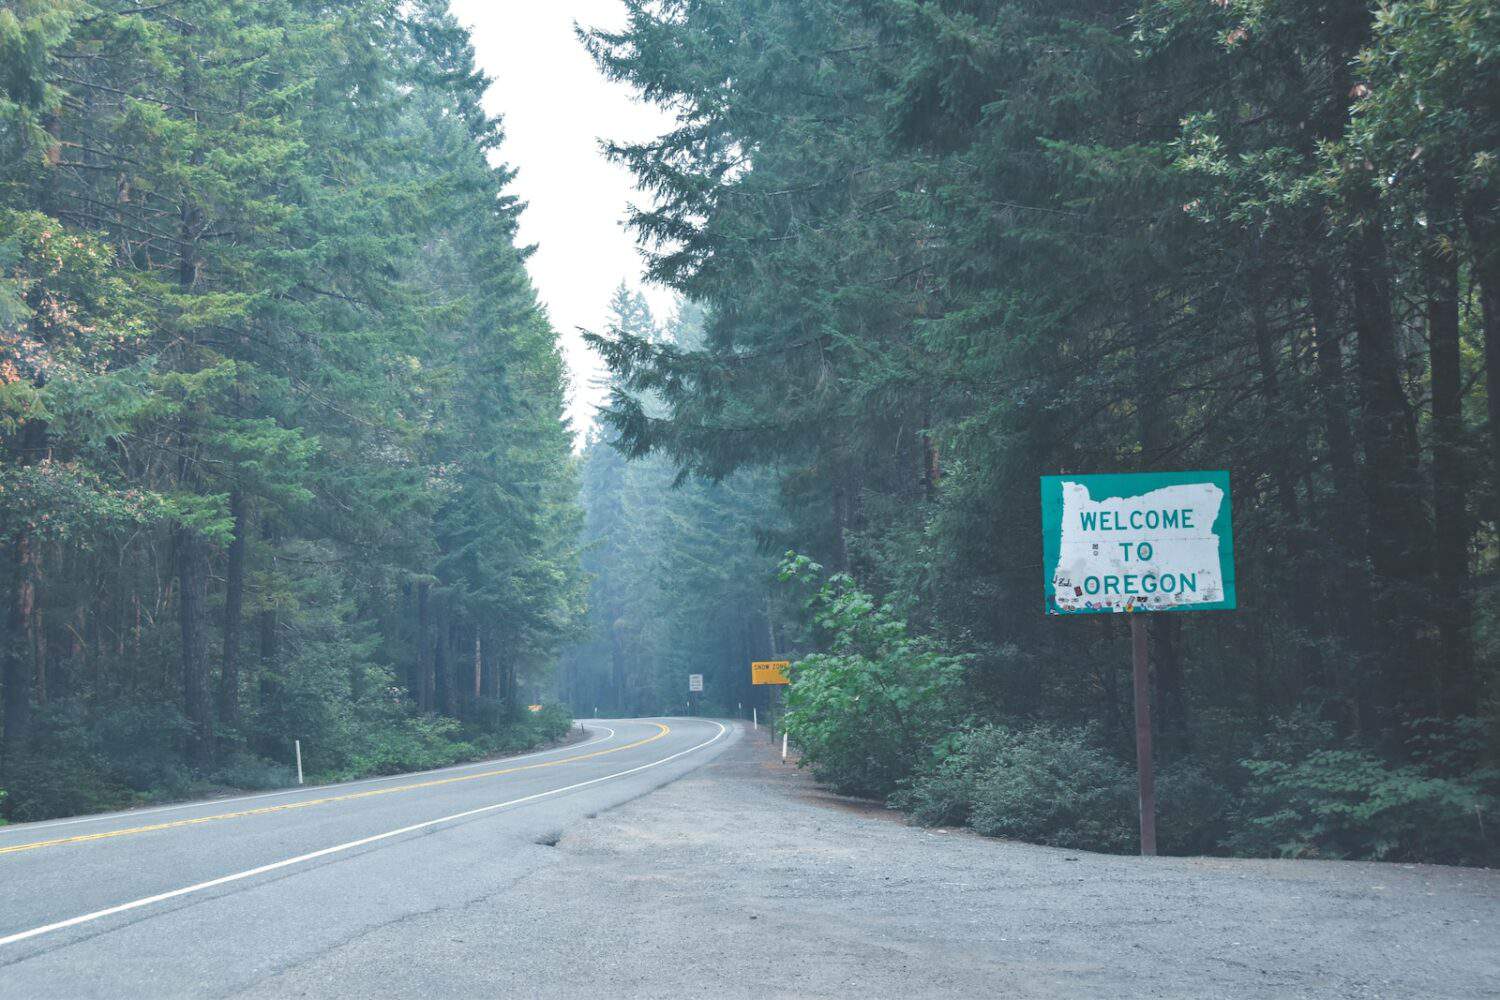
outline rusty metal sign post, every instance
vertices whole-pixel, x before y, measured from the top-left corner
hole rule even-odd
[[[1130,621],[1133,652],[1133,681],[1136,749],[1138,768],[1140,849],[1142,856],[1156,856],[1155,801],[1150,702],[1148,634],[1145,619],[1132,614]]]
[[[1236,608],[1232,529],[1228,472],[1193,472],[1046,476],[1040,478],[1046,610],[1047,614],[1130,613],[1136,749],[1138,767],[1141,855],[1156,855],[1155,800],[1152,743],[1148,629],[1141,613],[1198,610],[1228,610]]]

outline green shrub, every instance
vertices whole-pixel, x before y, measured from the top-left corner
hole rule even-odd
[[[919,821],[929,824],[968,824],[980,833],[1064,847],[1103,851],[1128,851],[1136,845],[1137,809],[1134,772],[1092,741],[1088,731],[1041,726],[1020,730],[990,725],[943,740],[923,767],[890,799],[892,805],[912,813]]]
[[[476,746],[484,754],[517,752],[530,749],[540,744],[560,739],[571,729],[573,722],[572,714],[566,707],[559,705],[544,705],[537,713],[525,709],[512,714],[503,703],[486,700],[474,707],[464,727],[465,739]]]
[[[453,719],[435,715],[407,715],[390,725],[362,734],[351,757],[349,769],[339,777],[354,777],[369,774],[384,775],[443,767],[479,756],[479,751],[475,746],[462,740],[460,723]]]
[[[505,751],[516,751],[527,750],[544,743],[559,740],[566,736],[572,727],[574,721],[570,710],[561,704],[544,705],[539,712],[525,712],[516,722],[502,730],[506,743],[501,749]]]
[[[1241,762],[1247,780],[1234,809],[1232,831],[1222,842],[1235,853],[1262,856],[1335,858],[1446,863],[1493,864],[1500,860],[1494,825],[1500,774],[1485,765],[1485,725],[1477,720],[1421,718],[1407,723],[1405,760],[1390,761],[1364,746],[1335,740],[1331,728],[1304,710],[1273,722],[1273,729],[1257,746],[1254,755]]]
[[[281,764],[244,752],[236,752],[230,754],[213,774],[211,778],[213,782],[238,789],[253,790],[266,790],[289,787],[295,783],[295,771]]]
[[[912,815],[918,822],[928,826],[956,826],[969,824],[980,777],[1000,759],[1006,745],[1013,737],[1012,732],[1003,726],[987,725],[978,729],[952,734],[939,740],[925,760],[889,799],[890,805]]]
[[[84,738],[88,746],[103,759],[109,761],[114,775],[132,790],[159,798],[181,797],[190,793],[193,777],[183,760],[182,748],[191,728],[181,710],[172,705],[143,702],[125,702],[97,711],[92,721],[78,721],[77,728],[82,731],[74,738]]]
[[[111,774],[105,762],[93,755],[75,750],[61,753],[31,751],[7,760],[6,781],[10,792],[5,801],[7,816],[11,821],[30,822],[57,817],[118,809],[131,805],[135,800],[131,790]]]
[[[80,704],[63,700],[39,708],[34,718],[35,734],[25,750],[6,759],[4,779],[9,793],[4,804],[8,817],[14,821],[30,822],[61,816],[117,809],[134,804],[136,797],[118,761],[112,759],[98,739],[96,728]]]
[[[1227,832],[1232,799],[1227,788],[1213,779],[1208,769],[1195,759],[1184,759],[1169,763],[1159,768],[1156,774],[1157,833],[1159,853],[1173,855],[1199,855],[1217,853]]]
[[[784,722],[801,755],[801,763],[811,768],[815,776],[845,794],[885,797],[911,772],[927,747],[953,726],[956,692],[963,673],[964,658],[942,654],[927,640],[912,636],[905,621],[856,587],[851,578],[843,574],[832,577],[810,602],[815,624],[828,638],[828,652],[807,656],[793,664]],[[817,565],[796,557],[783,565],[783,577],[817,571]]]
[[[1254,759],[1243,762],[1251,777],[1240,803],[1239,823],[1227,843],[1235,852],[1260,856],[1341,858],[1471,864],[1500,862],[1493,839],[1486,838],[1482,819],[1495,816],[1495,800],[1467,781],[1426,775],[1418,766],[1391,766],[1364,749],[1315,750],[1300,761]]]
[[[996,761],[982,773],[976,785],[970,822],[975,830],[988,836],[1008,837],[1056,846],[1108,852],[1127,852],[1137,845],[1137,803],[1133,770],[1090,742],[1085,731],[1039,726],[1013,735],[1002,743]]]

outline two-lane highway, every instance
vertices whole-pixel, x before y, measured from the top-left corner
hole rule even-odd
[[[497,895],[548,861],[548,844],[574,822],[651,790],[704,763],[739,734],[735,727],[702,719],[589,721],[587,740],[535,754],[422,773],[144,810],[0,828],[0,997],[226,995],[307,959],[328,947],[409,917]]]

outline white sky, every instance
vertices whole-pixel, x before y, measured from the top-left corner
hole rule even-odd
[[[471,28],[479,65],[494,81],[487,97],[487,110],[503,117],[506,137],[500,156],[519,171],[510,191],[528,204],[520,220],[520,242],[538,246],[529,263],[530,275],[561,338],[573,381],[570,411],[575,431],[581,436],[605,392],[600,384],[602,364],[580,339],[577,327],[602,332],[609,298],[621,280],[640,288],[643,263],[623,222],[628,204],[645,202],[626,168],[609,163],[599,150],[598,139],[647,139],[671,128],[671,118],[654,106],[638,101],[630,87],[605,80],[575,37],[572,26],[619,28],[625,21],[620,0],[451,0],[454,16]],[[672,293],[653,285],[642,288],[659,320],[672,309]]]

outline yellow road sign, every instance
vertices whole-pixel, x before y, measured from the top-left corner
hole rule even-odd
[[[790,661],[755,661],[751,662],[752,685],[784,685],[789,683],[785,670],[790,666]]]

